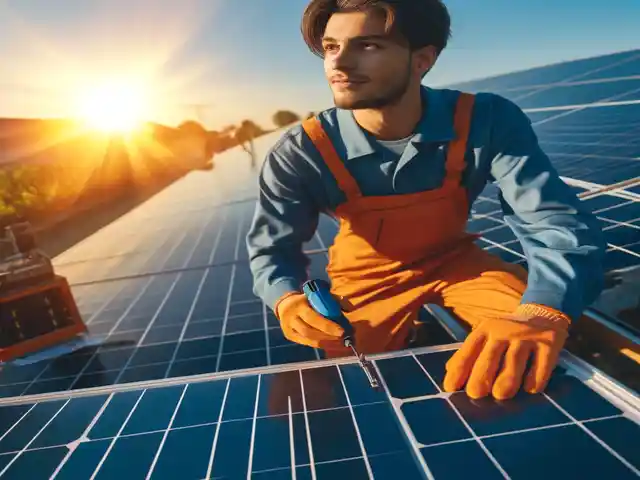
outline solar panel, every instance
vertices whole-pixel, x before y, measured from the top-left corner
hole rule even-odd
[[[640,164],[638,160],[640,149],[635,140],[640,123],[640,102],[631,104],[606,106],[572,111],[556,112],[557,115],[566,114],[553,119],[540,120],[535,127],[542,147],[552,159],[560,174],[566,177],[599,184],[611,184],[640,176]]]
[[[626,51],[539,67],[508,74],[455,84],[450,87],[468,91],[490,91],[518,101],[518,97],[541,95],[555,87],[574,87],[584,85],[603,85],[617,83],[619,88],[614,89],[615,93],[633,91],[633,88],[625,89],[626,81],[633,81],[640,69],[640,49]],[[560,105],[572,105],[571,98],[573,88],[565,88],[563,91],[565,96],[560,98]],[[535,106],[540,107],[544,102],[538,101]],[[588,97],[594,96],[589,92]],[[600,95],[601,99],[607,95]]]
[[[508,402],[470,400],[464,392],[442,393],[444,366],[453,348],[433,347],[379,356],[373,360],[384,385],[378,392],[370,388],[362,370],[351,360],[272,368],[191,381],[187,379],[110,389],[103,392],[49,395],[0,406],[0,474],[4,478],[194,478],[293,478],[328,478],[464,478],[472,472],[480,478],[539,478],[543,473],[550,478],[634,478],[640,474],[640,455],[634,444],[640,434],[640,401],[625,391],[611,389],[609,381],[600,377],[584,380],[593,374],[577,360],[567,356],[544,394],[523,394]]]

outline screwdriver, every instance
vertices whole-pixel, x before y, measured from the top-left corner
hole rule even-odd
[[[343,340],[345,347],[350,348],[356,357],[369,382],[370,386],[375,389],[379,388],[379,383],[373,369],[372,365],[366,358],[364,354],[358,353],[353,336],[353,327],[343,313],[341,308],[338,302],[330,292],[330,286],[325,280],[309,280],[303,284],[303,291],[313,309],[326,318],[336,323],[344,329],[345,333]]]

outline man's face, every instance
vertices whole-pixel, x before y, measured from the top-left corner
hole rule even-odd
[[[325,73],[333,93],[336,107],[346,109],[366,109],[381,108],[394,103],[399,100],[413,83],[420,82],[421,72],[416,71],[410,50],[385,35],[385,18],[380,14],[371,11],[333,14],[326,27],[323,39],[324,61]]]

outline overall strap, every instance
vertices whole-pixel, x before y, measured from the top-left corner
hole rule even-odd
[[[338,186],[346,196],[347,202],[363,196],[355,180],[348,171],[346,167],[336,151],[331,141],[318,118],[312,117],[302,121],[302,126],[305,131],[321,155],[325,163],[337,181]]]
[[[454,118],[454,130],[456,134],[456,138],[449,143],[448,153],[446,160],[446,174],[445,185],[448,187],[459,187],[462,174],[466,166],[465,155],[467,148],[467,143],[470,127],[475,96],[468,93],[461,93],[457,101]]]

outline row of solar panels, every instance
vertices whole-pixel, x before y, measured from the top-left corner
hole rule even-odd
[[[105,344],[51,361],[9,366],[0,370],[0,395],[5,403],[21,404],[0,407],[0,478],[237,478],[322,478],[462,478],[473,472],[484,478],[524,478],[582,476],[638,478],[640,459],[634,446],[640,432],[640,400],[611,382],[578,381],[573,375],[591,376],[589,367],[559,371],[546,395],[519,397],[510,403],[471,402],[462,394],[444,395],[440,389],[449,347],[415,355],[400,352],[376,363],[385,387],[381,392],[372,392],[357,365],[317,367],[318,352],[286,341],[274,316],[253,295],[244,242],[255,199],[255,176],[242,152],[230,152],[220,159],[214,172],[187,177],[56,259],[57,270],[68,277],[91,333],[104,336]],[[635,95],[614,78],[640,74],[637,51],[534,70],[461,86],[465,91],[489,90],[516,98],[515,88],[524,87],[529,98],[550,99],[529,113],[544,147],[562,174],[581,191],[635,175],[640,153],[636,147],[633,102],[596,107],[548,110],[564,89],[552,83],[584,81],[594,89],[606,83],[613,89],[580,95],[593,101],[605,100],[610,93]],[[638,266],[638,201],[632,188],[627,193],[596,197],[590,201],[602,221],[611,246],[607,261],[612,269]],[[522,249],[501,221],[494,190],[490,186],[477,204],[469,227],[483,234],[485,247],[514,262],[523,262]],[[312,275],[323,276],[326,249],[335,234],[335,225],[325,218],[308,248],[312,252]],[[199,384],[183,377],[215,373],[214,379]],[[261,367],[226,380],[224,371]],[[277,139],[273,135],[258,143],[264,149]],[[91,395],[79,394],[90,387],[105,387]],[[315,362],[300,368],[299,361]]]

